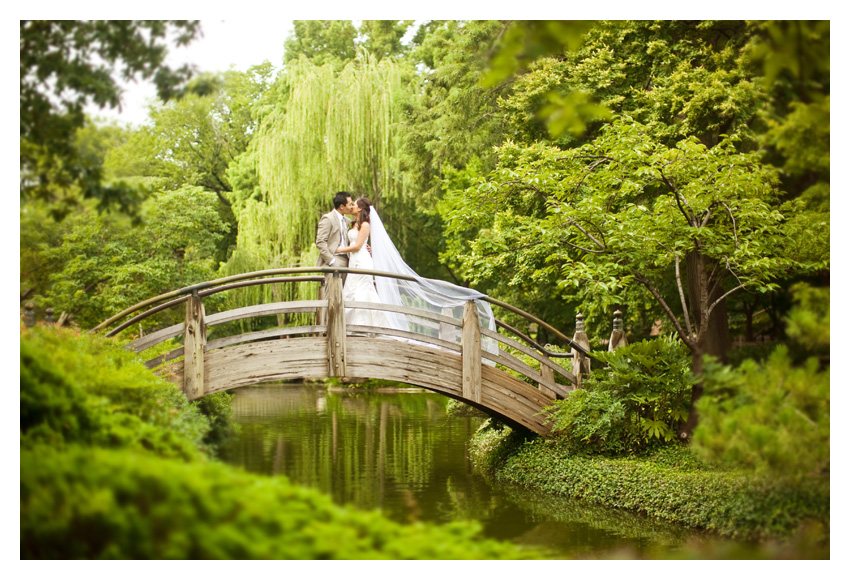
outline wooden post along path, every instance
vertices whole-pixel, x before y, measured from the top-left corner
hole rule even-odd
[[[343,282],[341,276],[334,275],[329,278],[327,285],[327,297],[328,301],[327,316],[327,345],[329,377],[346,377],[346,332],[343,295]]]
[[[197,292],[193,292],[186,302],[186,312],[184,328],[184,365],[183,390],[189,400],[193,400],[202,397],[204,393],[204,348],[206,344],[206,332],[204,307],[202,301]]]
[[[461,343],[462,349],[462,393],[464,398],[479,403],[481,402],[481,331],[477,306],[474,301],[467,301],[465,304],[462,325]]]

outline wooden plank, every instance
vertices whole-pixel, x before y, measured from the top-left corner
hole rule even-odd
[[[462,391],[464,397],[477,403],[481,403],[481,365],[482,361],[481,342],[481,331],[477,307],[474,301],[468,301],[465,305],[461,335],[463,372],[462,383]]]
[[[235,309],[210,315],[206,319],[206,325],[211,326],[246,318],[287,313],[313,312],[318,308],[324,309],[327,305],[326,301],[311,300],[264,304]],[[130,349],[137,353],[141,352],[164,341],[182,334],[184,330],[184,324],[177,324],[149,334],[126,345],[125,348]]]
[[[164,341],[182,334],[185,330],[185,322],[164,328],[146,335],[124,346],[125,349],[131,350],[136,353],[141,352]]]
[[[149,360],[145,364],[146,368],[152,369],[160,365],[180,357],[184,355],[184,346]]]
[[[343,299],[343,283],[341,278],[333,275],[327,283],[327,293],[328,297],[327,306],[328,319],[327,324],[327,339],[328,377],[346,377],[346,349],[345,306]]]
[[[537,350],[522,344],[510,338],[485,328],[482,328],[482,333],[486,336],[494,339],[531,357],[546,366],[575,385],[576,380],[575,376]]]
[[[239,308],[217,313],[209,316],[207,320],[208,326],[230,322],[241,319],[261,316],[265,316],[286,313],[292,313],[315,312],[316,309],[326,306],[326,302],[319,300],[299,300],[301,301],[278,302],[251,306]]]
[[[184,351],[183,390],[189,400],[194,400],[204,395],[204,348],[206,341],[206,327],[204,317],[204,308],[201,298],[195,293],[186,301],[184,331]]]
[[[349,337],[348,342],[348,370],[351,375],[400,381],[430,389],[457,397],[461,397],[462,367],[461,356],[422,345],[384,339],[373,339],[366,337]]]
[[[206,352],[235,344],[250,342],[271,338],[301,335],[311,335],[327,332],[324,326],[311,325],[305,326],[277,328],[220,338],[207,343]]]
[[[461,352],[461,345],[456,343],[450,342],[429,336],[416,333],[388,328],[360,325],[350,325],[346,327],[349,338],[355,332],[375,334],[375,338],[380,337],[395,337],[407,339],[439,348],[459,353]]]
[[[395,312],[418,317],[443,323],[456,326],[462,326],[462,321],[456,318],[447,316],[433,312],[419,309],[372,302],[349,302],[346,306],[350,308],[357,308]],[[434,329],[438,328],[435,324]]]
[[[521,374],[538,383],[542,383],[551,390],[563,397],[567,395],[570,390],[552,380],[547,382],[544,376],[534,368],[513,356],[502,351],[497,355],[485,351],[481,354],[485,358],[509,368]]]
[[[482,373],[482,381],[489,381],[490,388],[498,390],[502,392],[513,400],[516,404],[528,407],[532,411],[537,412],[545,406],[550,405],[552,401],[542,393],[533,385],[527,383],[499,369],[485,366]]]
[[[207,393],[273,380],[322,378],[327,376],[327,339],[323,337],[296,337],[287,340],[265,341],[238,345],[212,351],[206,354]]]

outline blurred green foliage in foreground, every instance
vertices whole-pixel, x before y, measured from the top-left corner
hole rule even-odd
[[[21,439],[20,482],[21,559],[111,558],[124,559],[174,558],[253,559],[455,559],[526,558],[535,556],[512,545],[479,538],[479,525],[461,522],[444,526],[396,524],[379,514],[334,505],[330,498],[316,491],[296,486],[284,478],[255,475],[209,460],[209,441],[217,442],[226,429],[228,404],[190,403],[174,386],[145,369],[136,357],[110,341],[65,330],[39,327],[21,331]]]

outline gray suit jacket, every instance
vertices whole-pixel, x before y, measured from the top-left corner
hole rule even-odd
[[[316,245],[319,251],[319,255],[317,263],[317,267],[328,266],[333,259],[336,258],[332,266],[335,267],[347,267],[349,259],[347,254],[336,256],[333,255],[340,246],[340,225],[337,216],[337,212],[334,210],[324,215],[323,215],[319,222],[316,237]],[[347,232],[342,232],[343,238],[347,236]]]

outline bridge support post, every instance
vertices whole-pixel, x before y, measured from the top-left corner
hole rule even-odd
[[[196,290],[186,302],[186,312],[184,328],[184,365],[183,390],[190,401],[204,396],[204,349],[206,342],[205,315],[204,306]]]
[[[328,302],[327,313],[327,349],[329,368],[328,366],[329,377],[346,377],[346,329],[345,324],[342,277],[334,274],[329,280],[326,286],[326,290]]]
[[[465,303],[461,335],[462,359],[462,394],[464,398],[479,403],[481,402],[481,331],[477,306],[473,300]]]
[[[576,378],[576,388],[580,388],[583,380],[583,376],[589,374],[591,369],[591,362],[589,358],[576,349],[572,349],[573,373]],[[589,340],[585,330],[584,315],[580,314],[576,314],[576,326],[573,341],[587,351],[590,350]]]

